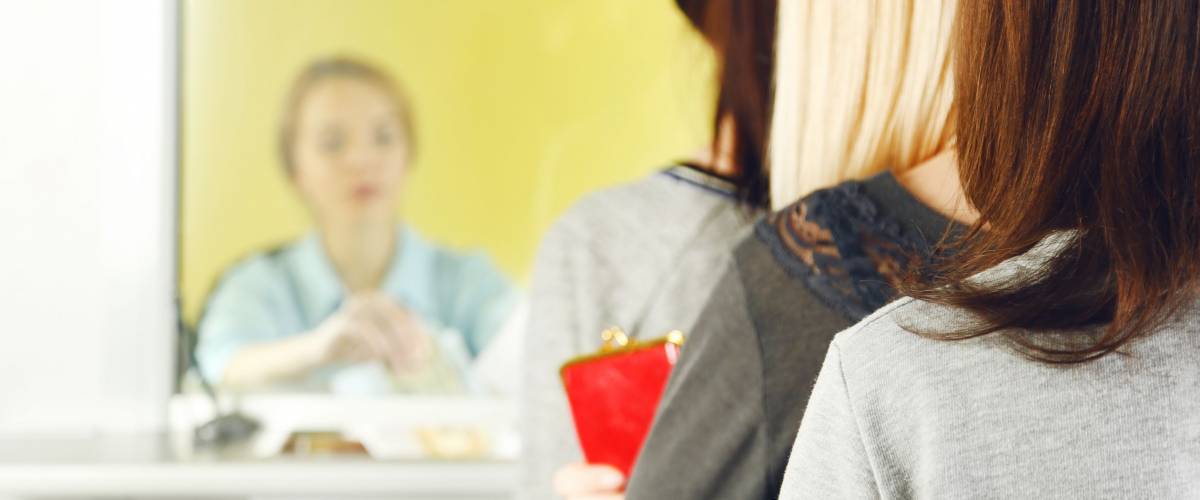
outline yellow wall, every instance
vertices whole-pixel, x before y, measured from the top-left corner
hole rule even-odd
[[[706,142],[711,106],[711,57],[669,0],[184,0],[181,284],[186,318],[194,320],[210,287],[227,266],[253,251],[295,238],[308,228],[306,217],[280,172],[274,150],[276,122],[284,92],[296,72],[313,58],[337,53],[360,56],[383,65],[407,85],[415,105],[420,153],[401,213],[430,238],[459,248],[485,248],[513,279],[524,281],[541,232],[579,195],[597,187],[631,179],[690,154]]]

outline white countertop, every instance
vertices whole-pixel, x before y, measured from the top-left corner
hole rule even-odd
[[[181,454],[166,434],[146,435],[94,436],[0,436],[0,497],[176,497],[199,498],[224,497],[351,498],[371,497],[437,499],[507,499],[515,484],[515,465],[510,461],[381,461],[363,457],[293,458],[256,459],[239,449],[216,452],[197,451]]]

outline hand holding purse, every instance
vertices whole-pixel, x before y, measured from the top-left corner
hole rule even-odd
[[[643,442],[649,431],[670,373],[676,363],[683,340],[683,333],[674,330],[662,338],[644,341],[631,340],[620,328],[611,328],[601,333],[604,343],[599,352],[570,360],[561,367],[560,374],[567,394],[581,447],[588,462],[612,465],[629,477]]]

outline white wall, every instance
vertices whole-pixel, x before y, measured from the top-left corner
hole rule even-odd
[[[175,3],[171,0],[0,0],[0,432],[150,430],[162,426],[173,364],[174,140]]]

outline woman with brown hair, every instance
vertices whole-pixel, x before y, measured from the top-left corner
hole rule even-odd
[[[678,164],[634,182],[587,195],[564,214],[544,236],[533,270],[521,408],[523,466],[519,498],[531,499],[619,497],[626,478],[612,466],[584,463],[558,370],[570,358],[594,352],[601,346],[600,331],[614,325],[625,327],[634,338],[652,338],[690,325],[720,276],[711,271],[743,235],[768,196],[764,151],[773,57],[775,0],[677,0],[678,7],[712,48],[718,64],[716,75],[718,93],[712,142],[696,159]]]
[[[916,298],[898,301],[837,336],[828,353],[795,442],[780,498],[1179,498],[1200,495],[1200,316],[1196,293],[1200,271],[1200,1],[1164,0],[1149,2],[980,0],[962,3],[956,22],[955,64],[958,150],[956,158],[963,196],[978,213],[971,232],[949,249],[953,256],[913,276],[907,290]]]

